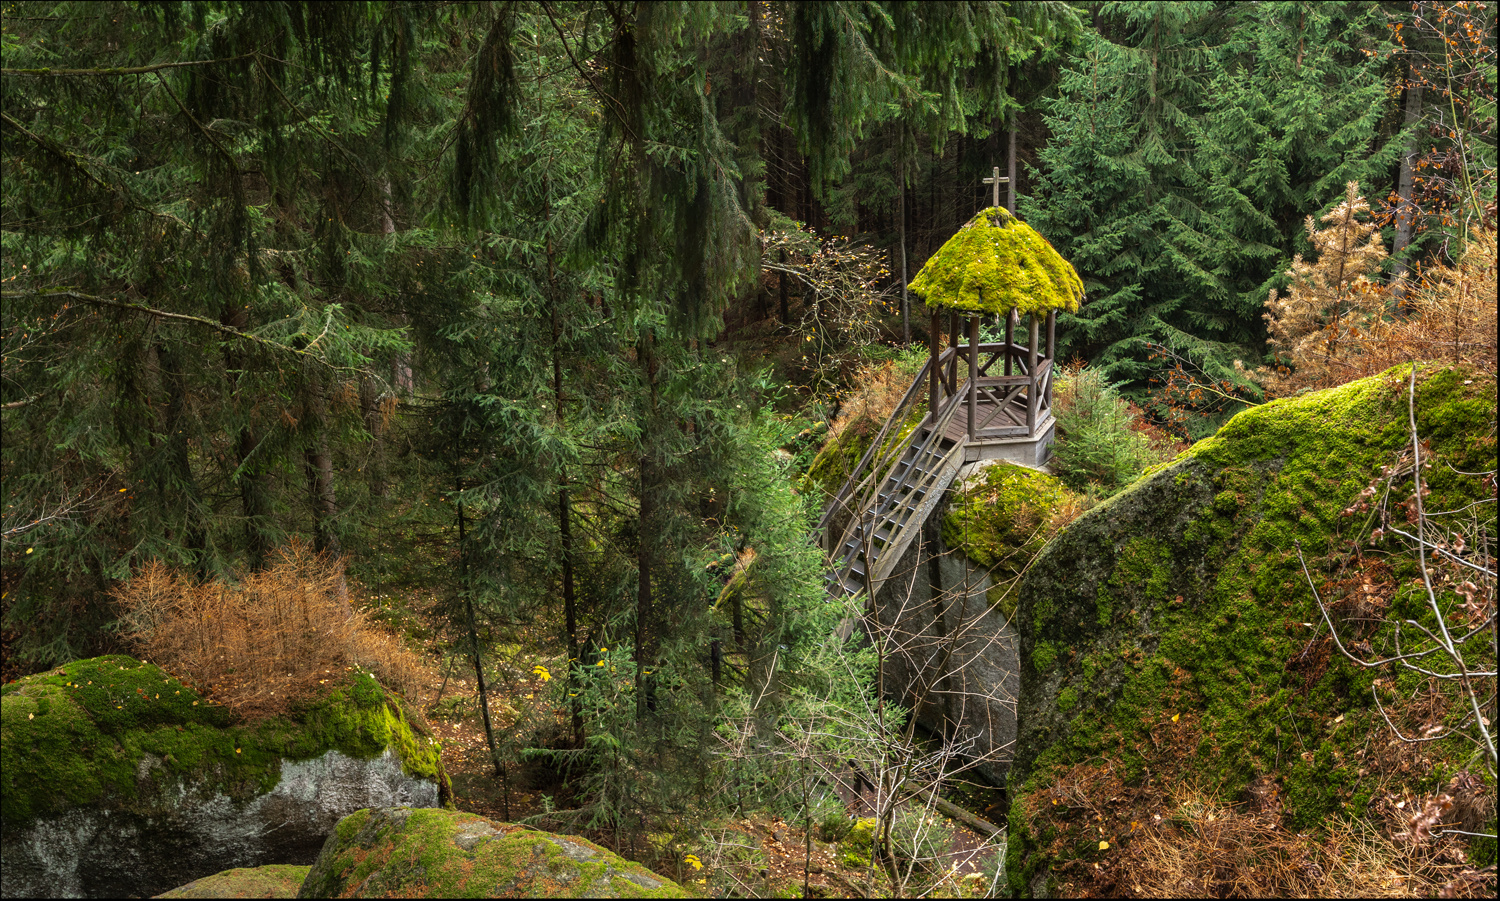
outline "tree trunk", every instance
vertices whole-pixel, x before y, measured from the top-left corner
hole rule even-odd
[[[457,506],[459,539],[460,589],[464,595],[467,627],[471,651],[471,657],[475,672],[485,734],[496,777],[503,780],[506,776],[495,740],[487,699],[487,689],[484,674],[475,613],[467,576],[466,535],[465,513],[462,501],[458,499]],[[461,478],[455,477],[455,498],[461,497],[462,487]],[[508,809],[508,789],[505,793],[505,802]]]
[[[910,308],[908,289],[908,268],[906,248],[906,232],[905,135],[898,130],[898,139],[901,143],[898,158],[898,204],[901,281],[901,309],[903,340],[903,346],[911,345]]]
[[[176,353],[164,345],[158,345],[157,352],[167,398],[165,406],[165,453],[169,475],[162,485],[162,497],[171,499],[172,508],[179,518],[184,532],[184,547],[188,551],[195,570],[203,577],[207,576],[207,540],[204,525],[195,508],[200,495],[193,473],[188,452],[186,391],[187,385]]]
[[[337,561],[343,557],[336,526],[338,507],[334,489],[334,475],[332,457],[328,436],[327,405],[323,384],[317,373],[309,370],[303,398],[304,427],[307,436],[304,453],[304,462],[309,488],[309,497],[313,515],[315,551]],[[341,573],[336,589],[340,600],[348,602],[347,584]]]
[[[1016,210],[1017,174],[1017,114],[1013,111],[1010,116],[1010,125],[1008,135],[1007,173],[1007,209],[1013,216]]]
[[[1401,254],[1410,245],[1413,235],[1416,211],[1413,201],[1414,175],[1418,152],[1418,142],[1414,127],[1420,119],[1422,104],[1422,86],[1417,79],[1417,72],[1409,73],[1405,101],[1405,127],[1412,131],[1410,142],[1402,157],[1398,183],[1398,207],[1396,215],[1396,226],[1391,256],[1394,261],[1391,278],[1391,293],[1396,298],[1399,308],[1404,307],[1408,267]]]
[[[262,437],[252,422],[250,413],[247,409],[238,435],[235,483],[239,493],[245,524],[245,537],[250,570],[258,572],[264,569],[272,549],[268,534],[271,523],[272,509],[265,464],[255,455]],[[224,363],[230,379],[231,396],[236,396],[241,373],[247,368],[239,342],[224,342]],[[221,323],[243,331],[248,329],[250,319],[243,306],[231,303],[221,312]]]
[[[571,531],[569,489],[566,470],[559,473],[559,483],[557,495],[562,576],[562,592],[564,607],[569,684],[576,685],[579,666],[579,648],[573,564],[573,545]],[[552,356],[554,399],[558,421],[562,424],[564,403],[560,355],[560,330],[555,305],[552,314]],[[583,720],[579,704],[575,701],[572,712],[572,723],[575,745],[581,748],[583,739]],[[549,241],[549,276],[551,273],[551,246]]]
[[[376,380],[367,376],[360,376],[360,400],[362,417],[367,431],[371,437],[371,443],[366,459],[364,472],[371,496],[382,499],[385,494],[384,445],[384,419]]]
[[[652,640],[653,598],[652,574],[656,528],[655,518],[656,468],[653,459],[653,451],[649,444],[657,419],[658,400],[656,379],[657,369],[654,353],[654,336],[647,331],[638,342],[638,357],[646,383],[648,405],[646,413],[647,428],[642,431],[646,444],[639,458],[639,504],[637,554],[638,579],[633,641],[633,661],[635,665],[635,686],[638,718],[643,719],[647,712],[647,697],[645,675],[650,656],[647,645]]]

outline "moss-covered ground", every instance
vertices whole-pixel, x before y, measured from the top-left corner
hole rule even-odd
[[[1394,650],[1392,618],[1424,619],[1415,558],[1388,532],[1379,535],[1364,493],[1408,443],[1406,367],[1331,390],[1279,401],[1243,412],[1180,458],[1080,517],[1051,543],[1022,582],[1018,612],[1022,661],[1021,731],[1011,781],[1009,879],[1018,893],[1045,888],[1064,893],[1129,891],[1113,862],[1127,858],[1133,836],[1170,812],[1172,789],[1189,783],[1232,804],[1252,802],[1252,785],[1275,797],[1278,823],[1307,834],[1338,818],[1367,818],[1402,791],[1408,799],[1436,790],[1461,770],[1484,774],[1469,744],[1457,737],[1415,747],[1396,740],[1373,703],[1372,688],[1395,710],[1426,690],[1426,680],[1401,671],[1365,669],[1339,656],[1302,569],[1299,548],[1322,599],[1337,611],[1353,609],[1356,592],[1384,616],[1340,619],[1341,634],[1369,657]],[[1488,535],[1495,535],[1494,488],[1482,475],[1495,469],[1495,381],[1462,368],[1428,367],[1419,374],[1415,415],[1429,454],[1429,510],[1476,510]],[[1451,694],[1427,693],[1429,724],[1456,724],[1464,713]],[[1493,840],[1476,840],[1467,849],[1478,864],[1493,862]],[[1488,784],[1488,831],[1494,832],[1494,784]],[[1449,584],[1439,591],[1449,607],[1461,601]]]
[[[158,898],[296,898],[310,867],[305,865],[273,865],[250,868],[235,868],[202,878],[161,894]]]
[[[271,789],[280,775],[280,760],[311,759],[334,749],[360,759],[378,756],[388,746],[398,751],[408,775],[445,781],[437,745],[402,700],[382,688],[369,673],[350,671],[330,680],[329,690],[320,698],[294,706],[292,715],[241,725],[224,709],[155,665],[118,655],[80,660],[4,685],[0,710],[5,740],[0,752],[3,819],[8,828],[38,816],[108,799],[114,804],[149,812],[157,799],[144,796],[138,773],[148,754],[159,760],[168,775],[209,779],[209,786],[239,800]]]

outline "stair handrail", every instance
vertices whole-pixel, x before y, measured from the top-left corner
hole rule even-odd
[[[963,442],[955,442],[932,470],[924,475],[922,481],[915,487],[926,488],[929,492],[950,469],[956,471],[958,467],[953,466],[952,462],[956,456],[961,462],[964,450]],[[882,555],[878,562],[866,560],[870,569],[873,583],[881,583],[887,578],[898,560],[889,555]],[[893,513],[893,522],[896,526],[890,536],[894,545],[896,536],[912,525],[913,516],[928,501],[925,497],[922,503],[908,511],[904,517]]]
[[[927,382],[933,359],[928,357],[893,412],[886,420],[877,436],[864,453],[859,462],[846,479],[835,496],[827,505],[817,525],[815,535],[824,535],[833,518],[859,488],[863,488],[867,469],[879,471],[883,477],[885,466],[871,466],[872,458],[884,443],[894,423],[905,421],[913,401],[920,396],[920,388]],[[956,352],[956,348],[950,347],[941,354],[938,366],[943,365],[949,355]],[[901,448],[894,447],[887,450],[885,456],[892,452],[900,452]]]
[[[837,537],[834,565],[835,582],[843,585],[843,576],[856,558],[841,560],[839,556],[851,537],[862,536],[867,515],[874,509],[875,517],[871,522],[877,525],[881,515],[878,504],[880,492],[914,442],[908,441],[899,445],[901,453],[888,467],[874,471],[861,488],[873,478],[878,478],[871,493],[858,492],[859,504],[846,528]],[[925,436],[913,455],[913,464],[927,454],[942,438],[947,425],[964,400],[962,393],[955,393],[940,407],[936,420],[928,420]],[[898,496],[908,484],[915,489],[930,488],[947,468],[955,455],[962,456],[963,442],[955,442],[936,467],[922,473],[920,479],[913,480],[914,464],[902,472],[891,489],[891,496]],[[866,558],[866,566],[874,582],[883,582],[894,560],[880,559],[880,568],[886,570],[885,574],[877,574],[876,562]],[[891,510],[888,514],[895,526],[891,536],[892,540],[906,529],[910,515],[903,516],[899,510]]]

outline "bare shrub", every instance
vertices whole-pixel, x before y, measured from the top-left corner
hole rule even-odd
[[[1415,360],[1465,363],[1494,374],[1497,363],[1497,252],[1496,231],[1475,228],[1456,267],[1439,266],[1424,273],[1405,305],[1405,316],[1383,322],[1360,342],[1357,377],[1379,373],[1395,365]]]
[[[1497,265],[1496,232],[1492,225],[1488,228],[1475,227],[1456,266],[1440,265],[1423,273],[1397,313],[1375,316],[1369,312],[1376,306],[1393,304],[1386,289],[1365,281],[1354,293],[1363,305],[1361,315],[1334,320],[1301,336],[1295,353],[1272,340],[1283,357],[1280,365],[1263,369],[1256,374],[1268,392],[1282,397],[1301,390],[1325,388],[1384,372],[1396,365],[1414,361],[1439,361],[1472,365],[1490,374],[1497,371]],[[1277,299],[1274,293],[1267,306],[1276,314],[1289,301]],[[1328,346],[1340,348],[1336,356],[1319,349]]]
[[[201,582],[154,561],[142,566],[131,580],[118,586],[113,595],[122,608],[122,625],[140,654],[199,687],[215,700],[249,720],[284,713],[292,702],[313,696],[353,665],[371,670],[387,686],[413,699],[421,668],[420,660],[394,637],[374,629],[339,596],[343,578],[343,564],[296,542],[280,550],[267,570],[246,575],[236,584],[220,581]]]

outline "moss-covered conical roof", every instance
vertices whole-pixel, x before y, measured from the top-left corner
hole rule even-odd
[[[979,212],[933,255],[908,287],[930,306],[974,313],[1003,314],[1013,309],[1022,313],[1041,313],[1052,310],[1077,311],[1083,296],[1083,285],[1075,269],[1041,235],[1003,208],[993,207]]]

